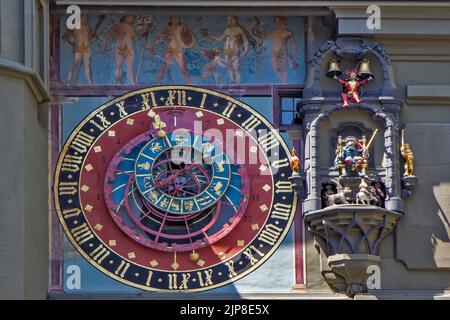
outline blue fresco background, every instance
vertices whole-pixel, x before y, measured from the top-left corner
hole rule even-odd
[[[204,65],[209,62],[206,53],[215,47],[224,48],[224,41],[218,41],[202,36],[201,29],[206,27],[211,35],[220,36],[226,28],[226,16],[209,16],[181,16],[181,22],[192,30],[195,38],[195,44],[192,48],[184,49],[184,53],[187,69],[194,84],[215,84],[212,77],[206,80],[201,79],[201,75]],[[149,48],[157,34],[167,26],[169,16],[152,16],[152,28],[146,41],[142,38],[134,41],[134,69],[136,74],[143,54],[142,65],[138,83],[143,84],[156,84],[157,74],[163,63],[165,50],[167,42],[163,39],[157,46],[154,56],[145,48]],[[114,23],[118,22],[123,15],[108,15],[97,31],[99,38],[91,45],[91,76],[94,84],[115,84],[114,73],[114,40],[109,41],[109,49],[105,54],[100,53],[104,35]],[[261,62],[258,66],[258,55],[256,49],[250,45],[247,53],[241,63],[241,84],[271,84],[282,83],[273,69],[270,61],[271,41],[266,39],[261,47],[260,56]],[[305,73],[305,33],[303,17],[285,17],[287,22],[286,27],[293,33],[297,48],[297,54],[294,60],[298,65],[295,69],[291,68],[289,62],[287,68],[287,83],[294,84],[304,83]],[[275,30],[274,17],[268,16],[257,17],[247,16],[239,16],[239,23],[250,35],[257,20],[259,20],[259,28],[266,34]],[[60,79],[64,84],[67,80],[67,76],[72,60],[72,49],[60,39]],[[186,84],[187,82],[182,75],[179,67],[174,59],[163,79],[161,84]],[[84,66],[80,64],[74,83],[78,85],[87,84],[84,73]],[[218,66],[217,70],[221,75],[220,84],[227,84],[231,82],[226,68]],[[122,84],[131,84],[127,74],[126,64],[122,64]],[[92,30],[96,23],[97,16],[91,15],[89,19],[89,24]],[[61,38],[66,30],[65,19],[61,19]],[[292,49],[288,43],[288,52]]]

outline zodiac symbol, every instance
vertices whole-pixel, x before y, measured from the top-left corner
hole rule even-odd
[[[202,144],[202,149],[203,153],[210,153],[214,148],[214,147],[210,142],[206,142]]]
[[[156,201],[157,201],[158,197],[158,193],[156,191],[152,191],[151,190],[150,195],[151,200]]]
[[[160,206],[163,207],[167,207],[168,203],[168,201],[165,197],[160,203]]]
[[[181,210],[180,209],[180,207],[178,203],[172,202],[171,207],[175,209],[177,211]]]
[[[207,197],[203,197],[198,200],[199,204],[203,206],[206,205],[207,205],[212,202],[211,198],[210,200],[209,197],[205,196]]]
[[[217,167],[217,171],[219,172],[223,172],[224,171],[224,167],[223,166],[224,162],[223,161],[221,162],[216,163]]]
[[[161,150],[162,148],[162,147],[159,142],[153,142],[150,147],[150,150],[154,153],[155,153]]]
[[[152,187],[152,179],[149,177],[144,177],[144,188],[146,188],[147,189]]]
[[[221,189],[223,185],[222,182],[220,182],[220,181],[216,183],[214,187],[215,194],[218,196],[220,196],[221,192]]]
[[[194,203],[192,202],[194,201],[186,201],[185,203],[184,201],[184,206],[187,211],[192,211]]]
[[[139,168],[143,170],[148,170],[150,169],[150,165],[149,162],[146,162],[142,164],[138,164],[138,168]]]

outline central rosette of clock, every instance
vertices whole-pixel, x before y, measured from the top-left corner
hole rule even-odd
[[[221,141],[214,141],[188,132],[182,133],[170,133],[162,135],[144,134],[131,141],[111,161],[105,184],[108,205],[112,216],[117,225],[133,240],[150,247],[165,251],[187,251],[194,250],[213,243],[222,238],[231,231],[241,218],[247,202],[244,195],[248,189],[245,169],[239,165],[232,164],[223,147]]]
[[[165,210],[170,214],[174,215],[191,214],[205,210],[216,204],[226,191],[230,180],[231,171],[230,164],[226,155],[217,145],[208,141],[202,141],[200,136],[182,134],[154,138],[143,147],[136,160],[135,173],[137,187],[144,198],[152,205],[161,210]],[[174,139],[175,145],[168,139]]]

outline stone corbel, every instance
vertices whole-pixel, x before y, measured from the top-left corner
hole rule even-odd
[[[304,183],[305,177],[299,173],[295,173],[290,177],[288,178],[291,183],[292,187],[298,196],[301,198],[304,196]]]
[[[411,196],[416,187],[418,179],[417,177],[413,175],[408,175],[410,176],[406,176],[402,177],[402,195],[404,198],[409,197]]]
[[[368,267],[374,265],[378,266],[380,262],[379,247],[382,240],[394,231],[397,221],[402,215],[401,213],[374,206],[339,205],[312,212],[306,213],[304,217],[310,231],[314,234],[321,253],[321,267],[323,275],[334,291],[344,291],[348,296],[353,298],[356,294],[367,292]]]

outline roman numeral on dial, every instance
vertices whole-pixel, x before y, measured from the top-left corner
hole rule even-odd
[[[151,286],[151,280],[153,275],[153,271],[149,270],[146,282],[146,284],[145,282],[146,286],[149,286],[147,287]]]
[[[204,270],[203,273],[199,271],[198,273],[197,271],[198,280],[201,287],[205,287],[213,285],[212,276],[213,269],[208,269],[206,270]]]
[[[70,146],[73,149],[81,153],[86,153],[89,147],[91,146],[95,139],[94,137],[82,131],[79,131],[73,140]]]
[[[147,93],[141,94],[142,102],[142,104],[141,109],[144,110],[151,109],[152,107],[156,107],[158,106],[156,102],[156,100],[154,92],[149,92],[151,93]],[[151,100],[152,105],[150,107],[150,100]],[[148,98],[150,97],[150,99]]]
[[[178,275],[176,274],[169,274],[169,289],[171,290],[175,290],[179,289],[182,290],[186,290],[190,287],[188,287],[188,282],[191,276],[192,275],[188,273],[184,273],[180,276],[182,276],[180,283],[178,283]]]
[[[277,203],[273,205],[273,210],[270,217],[276,219],[284,220],[288,220],[289,218],[292,207],[292,205],[288,204]]]
[[[73,195],[77,193],[78,189],[77,190],[78,182],[60,182],[58,186],[58,194],[61,195]]]
[[[278,168],[285,167],[289,166],[289,162],[288,158],[284,158],[280,160],[276,160],[271,163],[271,166],[274,168]]]
[[[102,131],[108,127],[111,123],[106,117],[103,112],[104,111],[102,111],[95,115],[99,119],[100,123],[99,123],[95,120],[90,120],[89,122],[95,126],[101,131]]]
[[[184,106],[186,105],[186,91],[182,90],[168,90],[168,97],[166,98],[165,105],[167,106],[171,106],[175,105]]]
[[[81,164],[82,160],[82,156],[77,156],[68,154],[68,155],[65,156],[63,160],[61,171],[78,172],[80,169],[79,164]]]
[[[116,104],[117,107],[119,112],[119,117],[122,118],[123,118],[129,114],[125,111],[125,102],[123,99],[121,102],[117,103]]]
[[[229,278],[233,278],[233,277],[237,276],[237,272],[236,274],[234,267],[234,262],[232,260],[228,260],[230,261],[225,262],[226,267],[227,265],[228,270],[228,274]]]
[[[292,183],[289,181],[278,181],[275,185],[276,189],[275,193],[288,193],[293,192]]]
[[[86,223],[84,223],[79,226],[72,229],[71,233],[75,240],[79,245],[81,245],[94,237],[93,233],[89,227]]]
[[[261,122],[256,116],[252,115],[249,118],[240,125],[248,131],[254,130],[257,126],[261,124]]]
[[[108,256],[110,255],[110,251],[105,247],[101,244],[89,254],[93,259],[95,261],[101,264],[104,259]]]
[[[276,242],[279,238],[281,234],[282,228],[280,228],[276,226],[271,224],[266,224],[268,225],[265,225],[264,229],[259,236],[258,239],[259,240],[268,244],[271,246],[274,246]]]
[[[205,106],[206,98],[207,98],[207,94],[203,93],[202,95],[202,99],[199,107],[202,108],[206,107]]]
[[[229,102],[227,106],[222,113],[225,116],[229,118],[231,117],[231,115],[236,107],[236,105],[230,102]]]
[[[117,268],[114,273],[122,278],[124,278],[127,271],[131,264],[125,261],[123,259]]]
[[[253,265],[260,260],[256,257],[256,255],[260,257],[262,257],[266,254],[263,253],[255,247],[252,244],[249,248],[245,249],[242,253],[250,260],[250,264]]]
[[[270,132],[258,138],[258,142],[266,152],[271,149],[279,145],[280,143],[279,141],[273,133],[274,132]]]
[[[74,209],[67,209],[62,211],[62,212],[64,219],[66,219],[79,216],[81,212],[81,210],[77,208],[72,208]]]

